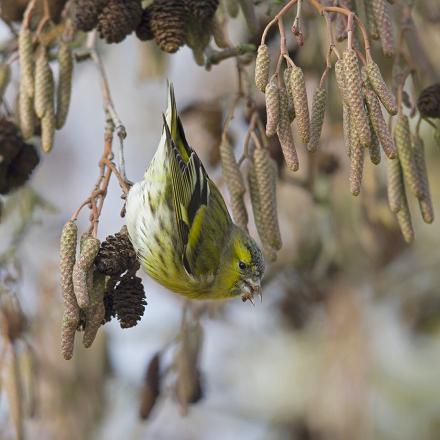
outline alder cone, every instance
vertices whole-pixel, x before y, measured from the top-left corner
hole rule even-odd
[[[219,0],[184,0],[185,5],[188,11],[193,17],[202,21],[209,20],[213,18],[219,5]]]
[[[141,20],[139,24],[136,29],[136,36],[142,41],[152,40],[154,37],[151,27],[151,20],[152,10],[151,5],[143,10]]]
[[[279,96],[279,92],[277,82],[277,75],[274,75],[271,79],[267,86],[265,91],[266,109],[267,117],[266,130],[266,134],[268,137],[273,136],[276,132],[279,120],[280,107]]]
[[[146,305],[144,288],[141,279],[138,277],[127,274],[122,277],[120,283],[115,287],[113,298],[113,309],[116,314],[122,328],[129,328],[136,325],[143,315]]]
[[[417,101],[417,106],[421,116],[431,118],[440,118],[440,83],[436,83],[424,89],[420,94]]]
[[[297,129],[299,137],[302,143],[308,144],[310,137],[310,125],[308,104],[307,95],[303,71],[300,67],[294,66],[291,71],[290,84],[293,98],[296,117]]]
[[[105,0],[73,0],[72,5],[73,24],[76,29],[81,31],[88,32],[95,28],[98,23],[98,17],[104,6],[106,2]]]
[[[327,98],[327,94],[326,87],[324,84],[322,87],[318,87],[315,92],[312,105],[311,121],[310,126],[310,140],[307,146],[308,151],[314,152],[318,149],[324,118],[326,106]]]
[[[120,42],[128,35],[135,30],[141,21],[142,13],[142,8],[140,0],[108,0],[99,15],[97,29],[101,38],[105,39],[107,43],[116,43]]]

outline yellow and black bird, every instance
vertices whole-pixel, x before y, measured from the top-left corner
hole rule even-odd
[[[133,185],[128,194],[126,208],[126,218],[129,235],[142,266],[151,277],[170,290],[191,299],[223,299],[241,295],[246,299],[261,292],[260,284],[265,268],[262,253],[255,241],[243,230],[233,223],[221,193],[207,174],[197,154],[187,143],[181,121],[177,114],[174,92],[170,83],[168,94],[168,106],[161,139],[156,152],[144,176],[143,180]]]

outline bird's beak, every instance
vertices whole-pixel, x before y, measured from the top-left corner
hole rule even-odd
[[[244,293],[242,298],[245,298],[251,300],[251,303],[254,296],[254,295],[258,295],[260,298],[260,302],[262,302],[262,293],[260,281],[256,281],[252,279],[246,279],[244,285],[245,283],[245,293]]]

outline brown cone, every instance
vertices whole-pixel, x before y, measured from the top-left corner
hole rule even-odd
[[[140,0],[108,0],[99,15],[97,29],[101,38],[105,39],[107,43],[116,43],[120,42],[128,35],[135,30],[141,21],[142,9]]]

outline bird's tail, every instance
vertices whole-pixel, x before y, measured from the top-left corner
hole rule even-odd
[[[187,142],[185,136],[181,121],[177,113],[177,109],[173,85],[170,81],[168,84],[168,101],[166,115],[166,121],[173,140],[175,144],[178,149],[181,156],[185,161],[188,161],[192,151]],[[165,133],[165,126],[164,128],[164,135]]]

